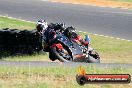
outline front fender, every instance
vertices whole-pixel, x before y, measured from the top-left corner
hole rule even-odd
[[[61,44],[59,42],[58,44],[54,44],[49,48],[53,48],[55,45],[58,49],[62,49],[63,48]]]

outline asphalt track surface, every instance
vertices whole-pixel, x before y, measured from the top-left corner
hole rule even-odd
[[[100,34],[127,39],[132,40],[132,11],[130,10],[123,10],[119,9],[105,8],[92,6],[76,5],[69,4],[55,3],[39,0],[0,0],[0,15],[4,15],[16,18],[23,19],[35,22],[36,21],[40,19],[45,19],[49,22],[64,22],[69,26],[73,25],[72,26],[76,27],[76,29],[81,31],[88,32],[95,34]],[[4,61],[0,61],[0,65],[9,66],[38,66],[42,67],[49,66],[71,66],[71,67],[83,65],[90,65],[87,63],[62,63],[62,64],[55,62],[31,62],[14,62]],[[111,67],[126,67],[124,68],[132,67],[132,64],[120,64],[114,63],[116,64],[107,64],[103,63],[105,64],[92,64],[98,67]]]
[[[21,62],[17,61],[0,61],[0,66],[4,66],[13,67],[11,66],[20,67],[26,67],[24,66],[29,67],[56,67],[57,66],[64,67],[62,66],[67,67],[72,67],[87,66],[93,66],[99,68],[132,68],[132,64],[126,64],[112,63],[100,63],[102,64],[98,63],[94,64],[96,63],[86,63],[72,62],[68,63],[67,61],[67,63],[53,62],[38,61],[19,61]]]
[[[107,8],[102,7],[78,5],[67,4],[55,3],[49,2],[46,0],[0,0],[0,15],[7,15],[13,17],[27,20],[35,22],[40,19],[45,19],[49,22],[64,22],[69,26],[73,26],[78,30],[88,32],[95,34],[107,35],[108,36],[118,37],[120,38],[132,40],[132,12],[131,10],[127,10]]]

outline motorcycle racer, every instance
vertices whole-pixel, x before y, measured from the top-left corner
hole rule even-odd
[[[75,28],[71,27],[69,27],[65,28],[65,24],[63,23],[54,23],[46,24],[48,23],[44,20],[39,20],[41,21],[37,21],[36,28],[38,32],[42,37],[42,42],[43,50],[47,52],[48,52],[49,48],[50,47],[46,47],[50,44],[50,42],[56,38],[56,35],[57,33],[65,35],[67,37],[73,41],[77,43],[80,43],[80,45],[86,46],[82,49],[84,50],[83,52],[87,53],[88,56],[88,54],[96,58],[98,58],[98,56],[90,46],[89,48],[90,40],[89,38],[86,34],[85,39],[82,39],[80,35],[76,33],[76,32]],[[54,58],[53,62],[55,60]],[[50,55],[49,56],[50,58]]]
[[[40,31],[41,36],[42,34],[43,40],[43,46],[47,44],[52,40],[55,38],[55,33],[59,33],[63,34],[67,37],[76,42],[79,42],[83,45],[88,47],[88,46],[90,43],[89,39],[90,40],[88,37],[87,41],[81,38],[81,36],[77,34],[75,28],[71,27],[69,27],[65,28],[65,24],[63,23],[50,23],[49,26],[45,20],[39,20],[41,21],[37,21],[36,28],[39,33]]]
[[[42,45],[45,52],[47,50],[45,49],[49,42],[53,40],[55,38],[55,34],[58,33],[60,33],[60,35],[65,28],[65,24],[63,23],[54,23],[46,24],[48,23],[44,20],[39,20],[38,22],[37,20],[36,27],[37,31],[42,37],[42,43],[44,45]]]

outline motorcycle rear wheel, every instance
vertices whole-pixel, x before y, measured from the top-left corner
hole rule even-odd
[[[89,55],[88,59],[87,60],[88,63],[100,63],[100,59],[99,58],[97,59]]]

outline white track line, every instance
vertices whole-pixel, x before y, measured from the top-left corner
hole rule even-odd
[[[120,40],[131,42],[132,40],[125,39],[113,37],[111,36],[102,35],[90,33],[91,34],[97,36],[99,36],[108,38]],[[87,32],[79,31],[78,32],[86,33]]]
[[[43,1],[50,1],[48,0],[40,0]]]
[[[6,17],[11,19],[18,20],[31,23],[36,23],[34,22],[25,20],[17,18],[11,17],[7,15],[7,16],[0,15],[0,17]]]
[[[132,40],[129,40],[120,38],[116,38],[111,36],[102,35],[90,33],[91,34],[97,36],[105,37],[108,38],[120,40],[127,41],[131,42]],[[25,20],[17,18],[11,17],[7,15],[7,16],[0,15],[0,17],[6,17],[12,19],[18,20],[31,23],[36,23],[34,22]],[[87,33],[87,32],[82,31],[78,31],[78,32]]]

